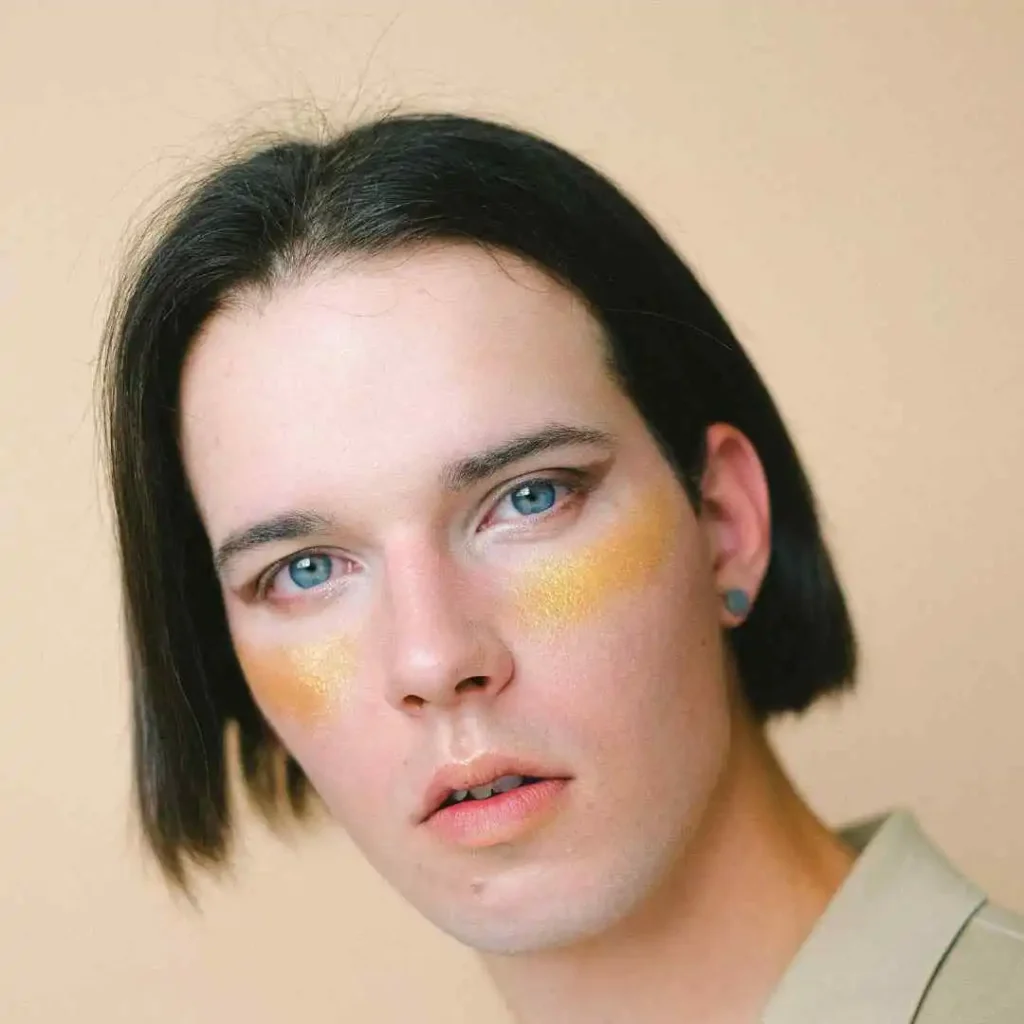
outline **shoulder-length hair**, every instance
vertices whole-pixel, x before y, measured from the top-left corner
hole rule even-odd
[[[209,545],[183,469],[178,436],[179,387],[183,362],[201,326],[242,288],[271,289],[349,254],[373,254],[430,241],[468,241],[522,256],[580,295],[605,332],[614,373],[638,409],[696,509],[707,429],[713,422],[731,423],[751,440],[764,466],[773,506],[770,564],[754,609],[729,638],[748,705],[759,718],[806,708],[815,698],[852,681],[856,647],[851,622],[819,525],[812,491],[774,402],[725,320],[684,262],[634,204],[600,172],[548,141],[505,125],[454,115],[386,116],[324,141],[280,140],[220,167],[185,191],[122,278],[106,327],[101,362],[102,409],[120,555],[132,691],[136,801],[146,838],[169,877],[184,885],[187,860],[210,864],[224,859],[230,835],[228,728],[237,729],[242,777],[268,815],[278,806],[282,762],[288,805],[300,812],[309,785],[257,710],[234,655]]]

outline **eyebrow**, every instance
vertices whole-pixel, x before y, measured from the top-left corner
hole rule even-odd
[[[537,430],[518,435],[491,447],[445,464],[440,473],[440,481],[445,490],[453,492],[463,491],[521,460],[553,449],[574,446],[595,446],[610,450],[616,446],[615,435],[600,429],[552,422]],[[242,553],[277,541],[303,539],[328,532],[336,525],[333,520],[315,511],[295,510],[277,515],[230,534],[214,553],[214,564],[218,572],[222,572],[228,563]]]
[[[528,457],[556,448],[584,445],[601,447],[607,450],[613,449],[616,442],[615,436],[605,430],[557,423],[551,423],[537,430],[515,436],[490,448],[446,464],[440,474],[442,486],[448,491],[461,491]]]
[[[221,573],[229,562],[243,552],[278,541],[300,539],[327,532],[335,524],[329,519],[313,511],[291,511],[277,515],[233,533],[215,550],[214,564],[217,571]]]

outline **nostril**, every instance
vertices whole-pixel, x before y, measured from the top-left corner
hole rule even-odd
[[[440,691],[437,695],[430,694],[423,696],[414,692],[410,692],[404,695],[401,699],[402,706],[409,710],[419,710],[436,701],[442,703],[453,695],[449,692],[447,699]],[[453,691],[455,695],[460,695],[469,690],[486,689],[490,683],[490,676],[473,676],[464,678],[456,684]]]

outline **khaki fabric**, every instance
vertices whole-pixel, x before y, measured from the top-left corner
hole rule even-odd
[[[1024,1024],[1024,919],[989,905],[981,889],[963,877],[927,839],[910,813],[899,812],[844,829],[843,838],[860,852],[856,864],[780,982],[762,1018],[764,1024]]]
[[[972,918],[943,963],[926,995],[915,1024],[1024,1024],[1024,919],[995,907],[985,906]]]

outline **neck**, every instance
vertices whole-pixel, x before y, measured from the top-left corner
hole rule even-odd
[[[812,814],[781,769],[760,727],[745,718],[737,723],[729,763],[699,827],[662,886],[626,919],[602,934],[575,945],[514,956],[484,956],[484,964],[519,1024],[691,1024],[754,1024],[773,989],[851,867],[854,855]]]

